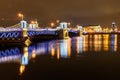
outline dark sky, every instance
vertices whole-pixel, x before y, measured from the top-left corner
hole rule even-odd
[[[88,25],[95,24],[107,25],[111,25],[112,21],[116,21],[117,25],[120,25],[120,0],[0,0],[0,17],[1,21],[0,23],[1,25],[7,23],[7,21],[12,24],[18,22],[16,21],[17,17],[17,13],[19,12],[23,12],[26,20],[37,18],[41,26],[43,25],[47,25],[49,21],[50,22],[53,21],[57,19],[59,19],[62,21],[69,21],[73,23],[74,24]]]

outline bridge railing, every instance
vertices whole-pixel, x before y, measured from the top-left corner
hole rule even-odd
[[[57,35],[57,30],[55,28],[54,30],[50,29],[29,29],[28,31],[28,35],[29,37],[33,36],[44,35]]]
[[[0,38],[22,38],[22,32],[20,31],[11,31],[7,32],[0,32]]]
[[[23,38],[23,35],[24,29],[20,28],[1,28],[0,31],[0,39],[4,39],[15,38]],[[35,29],[26,29],[28,37],[36,36],[41,35],[58,35],[58,29],[54,29],[48,28],[42,29],[39,28]]]
[[[22,31],[22,28],[0,28],[0,32],[4,32],[17,31]]]

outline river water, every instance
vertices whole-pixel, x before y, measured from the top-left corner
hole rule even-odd
[[[75,37],[66,39],[56,40],[47,41],[32,43],[29,45],[9,44],[2,44],[1,42],[0,49],[0,80],[50,80],[54,79],[55,80],[59,79],[61,80],[68,79],[72,80],[83,79],[96,79],[94,80],[103,79],[109,79],[114,80],[115,78],[119,78],[120,68],[120,35],[114,34],[100,34],[95,35],[84,35],[79,37]]]

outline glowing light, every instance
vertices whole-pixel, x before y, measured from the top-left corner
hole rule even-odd
[[[37,22],[33,20],[32,19],[31,24],[35,24]]]
[[[68,49],[68,57],[72,56],[71,55],[71,39],[68,39],[67,43]]]
[[[52,22],[50,23],[51,27],[54,27],[56,25],[54,24],[56,23]]]
[[[24,15],[22,13],[18,13],[18,17],[20,17],[23,21]]]
[[[101,49],[101,44],[102,46],[101,41],[101,35],[94,35],[94,50],[96,51],[100,51]]]
[[[60,54],[62,58],[68,58],[68,50],[67,47],[68,49],[67,40],[63,40],[60,44]]]
[[[59,21],[61,20],[56,20],[57,23],[61,22]]]
[[[36,58],[36,53],[32,53],[32,58]]]
[[[28,35],[27,29],[23,29],[23,37],[27,37]]]
[[[103,40],[104,50],[107,51],[109,50],[108,43],[109,45],[109,36],[110,35],[107,34],[103,35]]]
[[[77,50],[77,53],[82,53],[82,37],[77,37],[76,41],[77,39],[76,44],[77,49],[76,47]]]
[[[84,52],[88,51],[88,35],[85,35],[83,38],[83,50]]]
[[[115,35],[114,44],[114,50],[116,53],[117,50],[117,46],[118,48],[117,43],[117,37],[119,36]]]
[[[32,52],[32,57],[33,59],[36,58],[36,53],[35,48]]]
[[[112,36],[111,34],[111,44],[112,46],[111,47],[112,51],[116,52],[117,50],[117,35],[113,34]]]
[[[55,54],[55,51],[53,47],[52,46],[51,52],[52,58]]]
[[[72,25],[70,24],[72,23],[68,22],[68,26]]]
[[[93,35],[89,35],[90,39],[89,42],[90,50],[92,50],[93,43],[92,36]]]
[[[61,48],[57,47],[57,58],[59,61],[60,57],[60,49]],[[58,45],[60,45],[59,43]]]
[[[101,38],[103,37],[101,35],[97,36],[99,37],[98,44],[98,50],[101,51],[101,47],[102,43]]]
[[[27,65],[28,63],[28,56],[26,56],[25,53],[22,57],[22,65]]]
[[[22,63],[23,65],[27,65],[28,63],[28,47],[24,47],[24,51],[23,49],[24,53],[22,57]]]
[[[22,17],[24,15],[22,13],[18,13],[18,17]]]
[[[68,34],[68,30],[64,30],[63,37],[63,38],[67,38],[65,39],[69,38]]]
[[[24,47],[24,57],[28,57],[28,47]]]
[[[29,46],[31,43],[30,39],[28,38],[25,42],[26,46]]]
[[[22,75],[25,70],[25,66],[23,65],[21,65],[20,68],[20,75]]]

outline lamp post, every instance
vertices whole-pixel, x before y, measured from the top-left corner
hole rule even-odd
[[[24,15],[22,13],[18,13],[18,17],[22,18],[20,19],[23,20],[24,19]]]
[[[52,28],[56,25],[55,24],[54,22],[51,22],[50,25]]]
[[[59,21],[61,20],[56,20],[57,23],[61,22]]]

